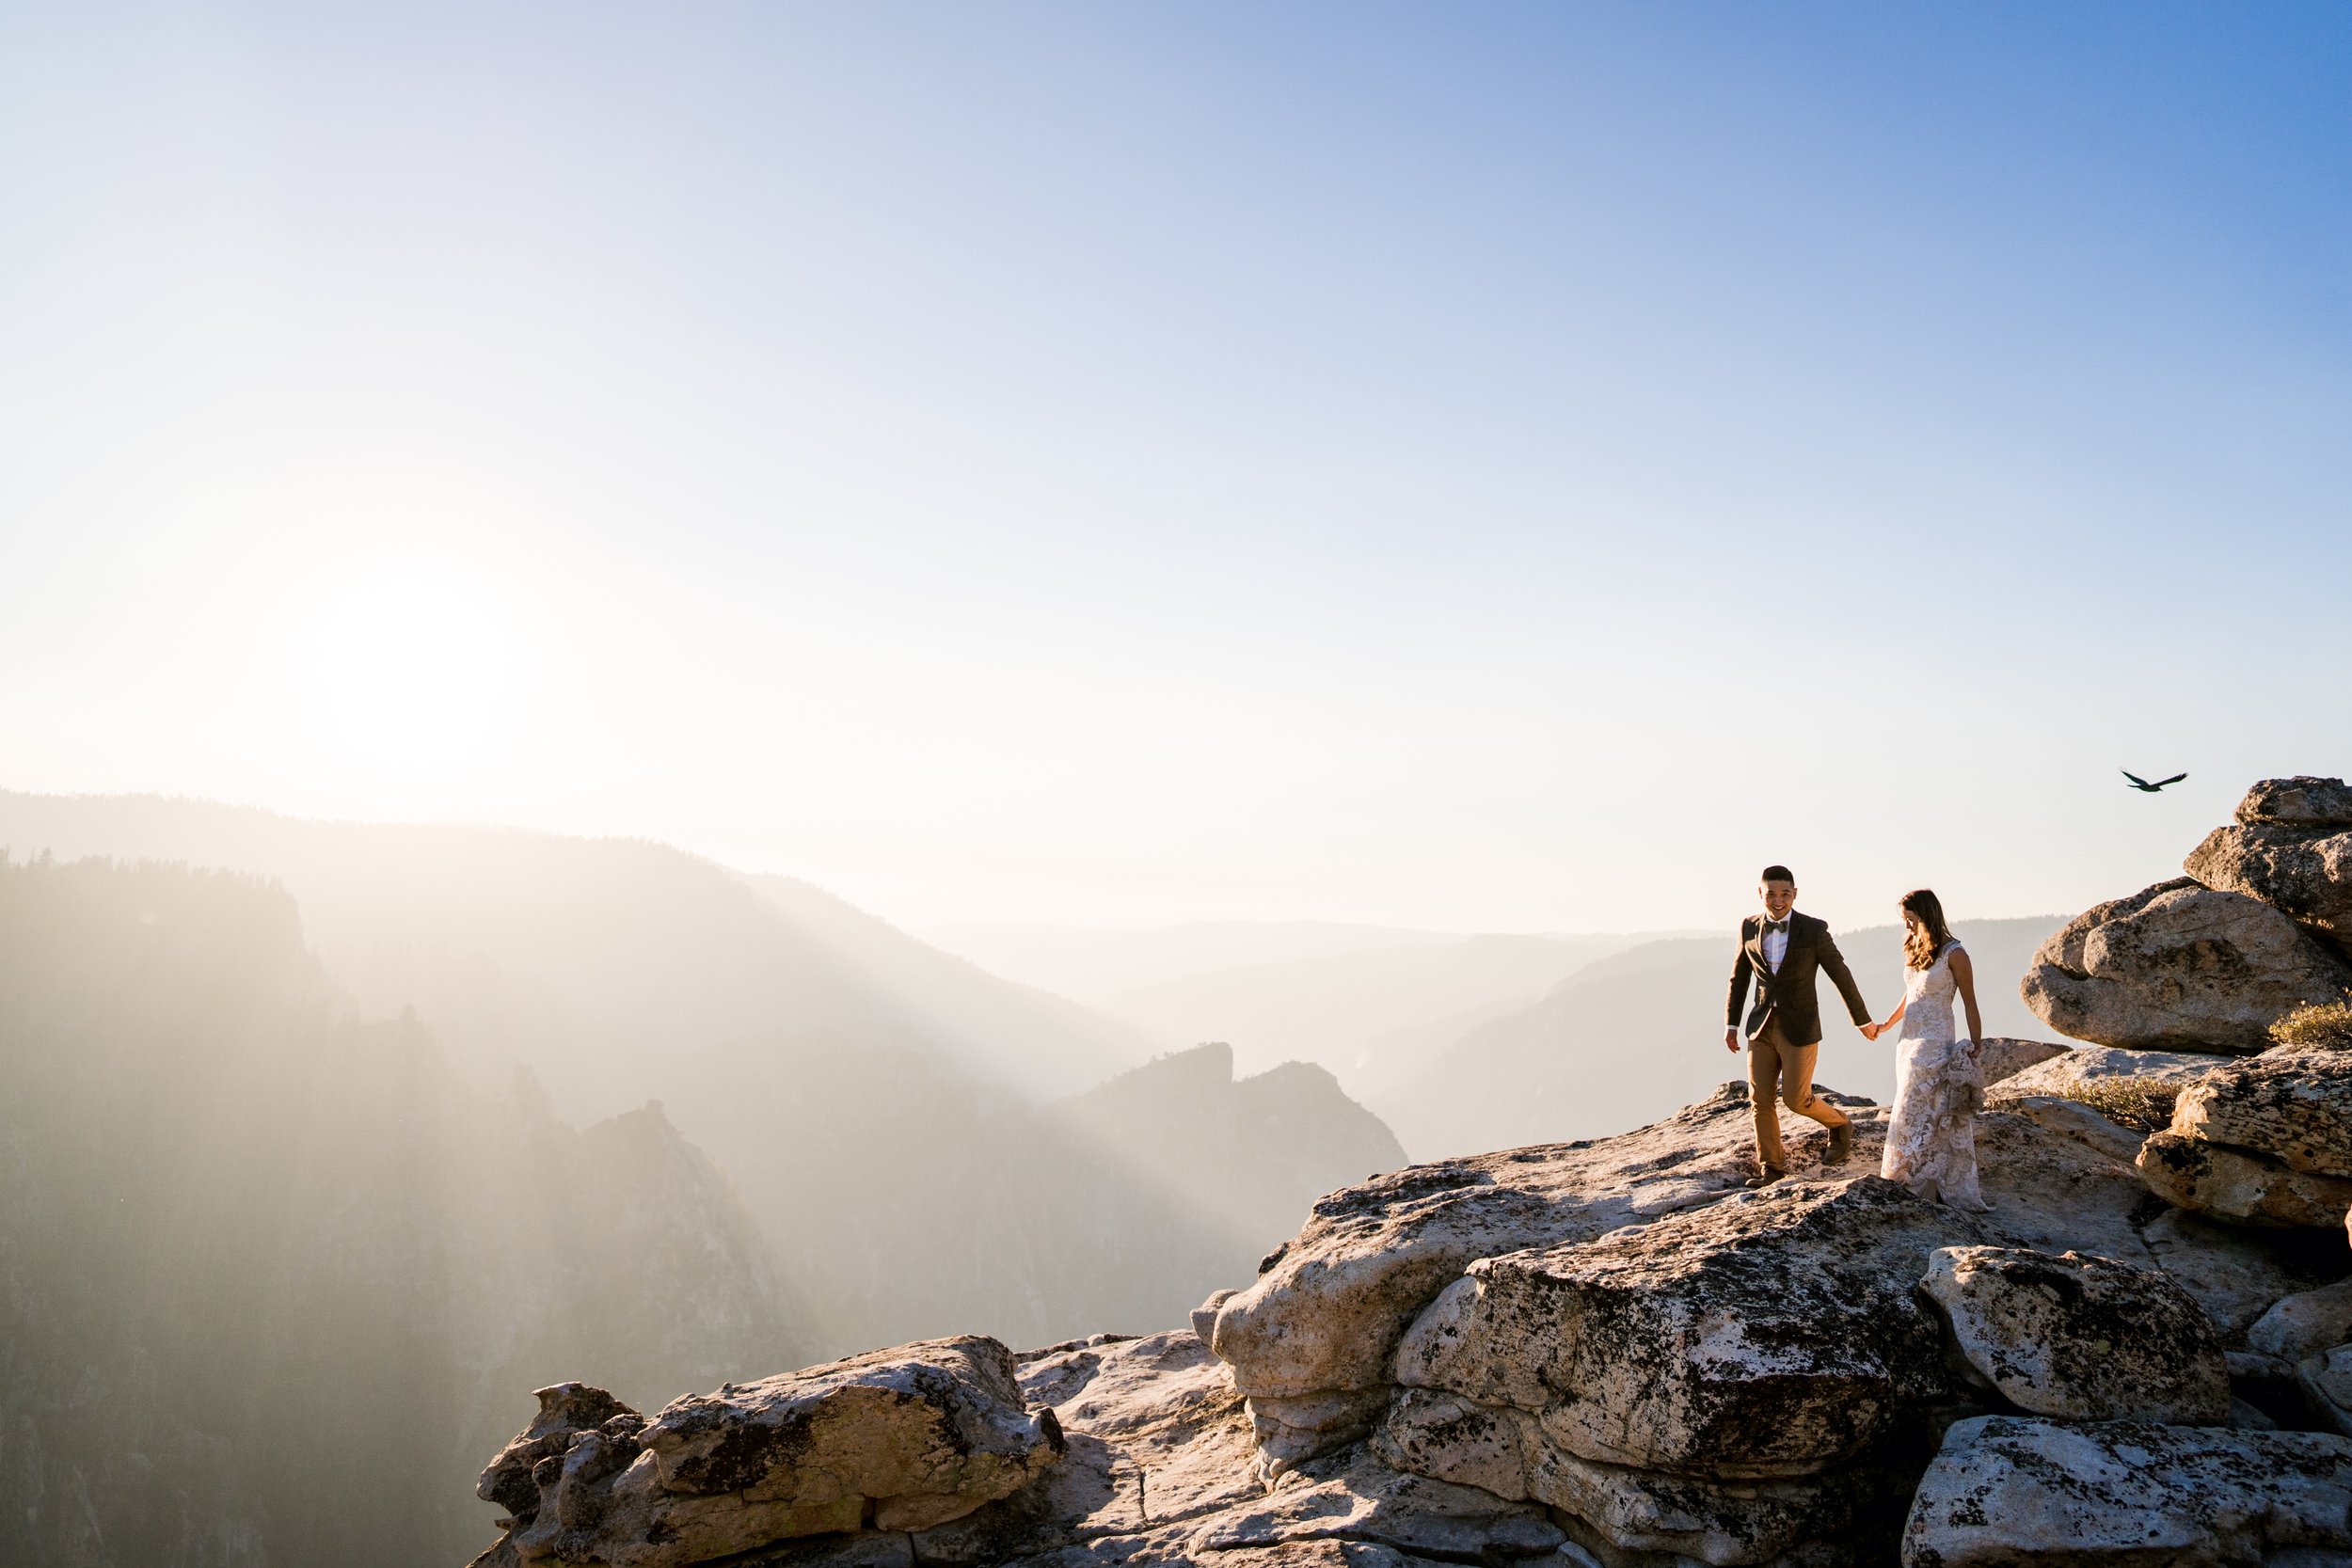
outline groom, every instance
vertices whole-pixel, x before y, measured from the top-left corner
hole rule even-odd
[[[1756,1001],[1746,1019],[1752,1105],[1759,1171],[1746,1185],[1760,1189],[1787,1175],[1787,1157],[1780,1132],[1776,1100],[1830,1129],[1826,1164],[1842,1164],[1850,1157],[1853,1137],[1851,1122],[1839,1110],[1812,1095],[1812,1076],[1821,1035],[1816,990],[1816,973],[1826,969],[1858,1027],[1871,1017],[1825,922],[1793,911],[1797,890],[1790,870],[1775,863],[1762,871],[1760,891],[1766,912],[1742,921],[1737,959],[1730,980],[1725,1044],[1734,1053],[1740,1049],[1741,1011],[1752,976],[1756,986]]]

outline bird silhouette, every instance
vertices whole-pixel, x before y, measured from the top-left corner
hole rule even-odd
[[[2152,784],[2126,770],[2119,769],[2129,782],[2129,786],[2147,793],[2156,793],[2172,784],[2185,780],[2187,775],[2183,773]]]

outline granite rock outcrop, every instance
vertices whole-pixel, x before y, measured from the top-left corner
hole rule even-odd
[[[2352,1551],[2352,1441],[2337,1435],[2129,1422],[2073,1424],[1994,1417],[1955,1423],[1921,1482],[1901,1541],[1903,1568],[2042,1568],[2045,1565],[2165,1564],[2167,1568],[2233,1568],[2245,1563],[2342,1563]]]
[[[2168,1128],[2149,1137],[2138,1157],[2138,1167],[2153,1192],[2181,1207],[2248,1225],[2342,1227],[2352,1212],[2352,1052],[2276,1048],[2254,1057],[2217,1066],[2180,1092]]]
[[[2249,895],[2276,907],[2352,954],[2352,785],[2332,778],[2299,777],[2260,782],[2241,800],[2234,823],[2217,829],[2189,854],[2184,868],[2205,886]]]
[[[2284,913],[2346,952],[2352,952],[2352,830],[2318,831],[2266,823],[2217,828],[2187,858],[2184,867],[2205,887],[2254,897]]]
[[[812,1449],[719,1475],[690,1400],[646,1419],[575,1386],[551,1391],[548,1409],[485,1474],[485,1490],[516,1522],[483,1568],[523,1562],[687,1564],[723,1544],[730,1568],[1089,1568],[1165,1561],[1253,1568],[1559,1560],[1617,1567],[1868,1568],[1895,1562],[1946,1429],[1981,1416],[2131,1409],[2203,1421],[2333,1428],[2317,1392],[2335,1375],[2334,1315],[2280,1302],[2333,1288],[2352,1264],[2305,1233],[2223,1226],[2160,1203],[2132,1166],[2138,1135],[2074,1102],[2034,1096],[1979,1123],[1988,1213],[1963,1215],[1875,1178],[1884,1111],[1849,1101],[1859,1138],[1851,1165],[1824,1166],[1819,1132],[1795,1140],[1796,1177],[1761,1192],[1743,1191],[1750,1123],[1744,1085],[1733,1085],[1666,1121],[1613,1139],[1526,1148],[1388,1174],[1327,1197],[1250,1288],[1211,1298],[1189,1328],[1131,1339],[1112,1336],[989,1362],[988,1375],[960,1374],[1016,1436],[989,1486],[946,1485],[886,1512],[879,1502],[820,1517],[827,1488],[873,1497],[883,1486],[804,1475]],[[758,1480],[730,1494],[661,1495],[771,1532],[654,1539],[639,1486],[660,1477],[657,1427],[681,1481]],[[937,1351],[913,1348],[710,1395],[750,1431],[753,1412],[793,1402],[773,1390],[837,1387]],[[1979,1265],[1970,1289],[1937,1298],[1938,1257],[2002,1260],[2006,1304]],[[2252,1350],[2249,1327],[2273,1314],[2319,1325]],[[810,1534],[785,1536],[748,1505],[788,1499]],[[2044,1278],[2084,1286],[2085,1302],[2019,1305]],[[1050,1460],[1037,1447],[1049,1420],[1064,1439]],[[2257,1394],[2285,1423],[2227,1395]],[[2112,1370],[2096,1363],[2137,1336]]]
[[[478,1495],[511,1511],[508,1533],[481,1561],[672,1568],[730,1557],[791,1539],[860,1531],[910,1532],[946,1524],[1020,1489],[1066,1452],[1066,1440],[1053,1413],[1027,1411],[1009,1353],[994,1339],[968,1337],[920,1343],[676,1400],[648,1419],[597,1389],[569,1383],[540,1390],[540,1417],[485,1469]]]
[[[1946,1247],[1933,1251],[1921,1290],[1942,1313],[1970,1370],[2018,1409],[2041,1416],[2087,1421],[2139,1419],[2187,1425],[2224,1423],[2231,1414],[2228,1370],[2219,1330],[2186,1290],[2162,1271],[2069,1251],[2054,1256],[2021,1248]]]
[[[512,1520],[483,1568],[536,1560],[588,1568],[1100,1568],[1211,1561],[1222,1568],[1383,1568],[1560,1560],[1585,1568],[1948,1568],[2013,1565],[2352,1561],[2352,1052],[2263,1047],[2278,1012],[2345,970],[2334,950],[2264,898],[2183,880],[2092,911],[2055,940],[2026,989],[2069,1021],[2117,1037],[2078,1051],[2023,1041],[1976,1127],[1985,1211],[1956,1212],[1876,1177],[1887,1113],[1835,1092],[1856,1130],[1852,1162],[1833,1166],[1819,1129],[1793,1137],[1789,1179],[1749,1191],[1751,1113],[1744,1084],[1619,1137],[1535,1146],[1389,1171],[1324,1196],[1251,1279],[1212,1294],[1180,1331],[1075,1341],[1016,1356],[991,1340],[932,1341],[677,1402],[647,1418],[579,1384],[544,1390],[541,1416],[485,1471],[482,1489]],[[2249,827],[2330,827],[2327,781],[2275,781],[2249,796]]]
[[[2265,1048],[2271,1024],[2298,1006],[2337,998],[2352,981],[2352,967],[2278,908],[2240,893],[2214,890],[2184,877],[2092,907],[2048,939],[2020,986],[2027,1005],[2058,1032],[2101,1045],[2141,1050],[2249,1053]]]
[[[2298,776],[2261,781],[2251,786],[2233,815],[2242,824],[2283,825],[2312,831],[2352,830],[2352,785],[2340,779],[2311,776]]]
[[[2087,910],[2044,943],[2020,987],[2025,1000],[2051,1027],[2076,1038],[2119,1048],[2243,1053],[2266,1048],[2271,1025],[2298,1006],[2332,1003],[2352,993],[2352,787],[2336,779],[2296,777],[2258,782],[2239,803],[2235,822],[2217,828],[2187,854],[2183,877]]]

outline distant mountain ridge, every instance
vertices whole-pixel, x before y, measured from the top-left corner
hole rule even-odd
[[[1319,1062],[1358,1092],[1375,1058],[1392,1051],[1397,1035],[1470,1012],[1529,1005],[1592,959],[1670,933],[1591,934],[1464,933],[1319,922],[1202,922],[1164,927],[1096,930],[1060,927],[978,923],[937,930],[937,940],[999,973],[1015,974],[1088,1003],[1168,1047],[1212,1038],[1229,1042],[1246,1071],[1295,1058]]]
[[[1746,1060],[1723,1049],[1724,1006],[1734,944],[1727,936],[1666,940],[1635,945],[1595,960],[1527,1006],[1477,1019],[1448,1042],[1435,1031],[1416,1037],[1354,1085],[1359,1097],[1392,1127],[1415,1161],[1587,1136],[1653,1120],[1745,1073]],[[1953,923],[1975,960],[1979,996],[1987,1034],[2047,1038],[2050,1030],[2023,1005],[2017,987],[2036,949],[2064,920],[2051,916]],[[1883,1101],[1891,1097],[1894,1078],[1892,1039],[1866,1043],[1848,1024],[1823,979],[1825,1039],[1815,1075],[1822,1084]],[[1883,1018],[1903,994],[1899,928],[1879,927],[1836,933],[1867,1002]]]
[[[1108,1323],[1167,1322],[1293,1227],[1307,1180],[1360,1180],[1367,1158],[1402,1158],[1384,1128],[1338,1090],[1277,1097],[1231,1070],[1205,1099],[1143,1097],[1119,1136],[1098,1136],[1066,1106],[1152,1056],[1148,1038],[1098,1012],[979,971],[793,878],[743,875],[658,845],[502,830],[317,823],[197,801],[0,794],[0,845],[66,856],[105,854],[221,866],[277,879],[298,904],[301,931],[361,1019],[415,1011],[458,1070],[488,1083],[527,1068],[561,1116],[583,1121],[660,1101],[667,1119],[728,1177],[804,1307],[819,1348],[834,1353],[977,1323],[1017,1342],[1045,1342]],[[1233,1146],[1231,1176],[1271,1194],[1271,1205],[1242,1211],[1198,1181],[1171,1180],[1152,1148],[1212,1132],[1248,1102],[1272,1135]],[[1327,1147],[1348,1153],[1295,1167],[1279,1151]]]
[[[231,869],[279,880],[296,899],[308,939],[363,1010],[385,1015],[413,1005],[451,1044],[483,1060],[531,1065],[567,1116],[604,1116],[663,1095],[671,1052],[788,1027],[887,1036],[1034,1099],[1074,1092],[1147,1057],[1151,1042],[1116,1023],[953,960],[837,899],[790,879],[747,877],[650,841],[577,838],[501,827],[319,822],[248,808],[149,796],[62,797],[0,791],[0,846],[68,859],[96,855]]]
[[[1444,945],[1460,940],[1460,934],[1343,921],[1188,921],[1161,927],[1097,927],[1039,922],[973,921],[930,927],[918,935],[998,974],[1083,1001],[1168,983],[1220,970],[1318,958],[1363,951]]]

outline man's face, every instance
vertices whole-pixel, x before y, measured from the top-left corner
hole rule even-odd
[[[1780,920],[1786,917],[1795,902],[1797,890],[1793,882],[1775,879],[1760,884],[1759,890],[1766,909],[1772,920]]]

